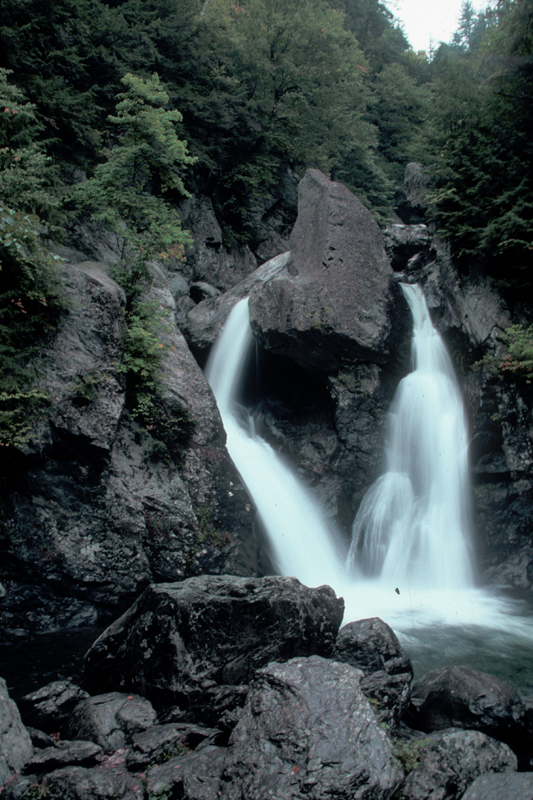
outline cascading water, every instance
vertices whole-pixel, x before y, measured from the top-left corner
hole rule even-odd
[[[386,585],[394,584],[396,588],[466,589],[474,585],[470,554],[470,487],[467,458],[467,432],[462,400],[449,356],[439,334],[432,325],[423,293],[418,285],[401,285],[413,316],[412,359],[413,371],[401,381],[389,412],[385,472],[367,492],[354,523],[352,541],[348,559],[355,576],[377,577]]]
[[[206,376],[215,396],[227,435],[227,449],[256,505],[271,546],[273,562],[281,574],[294,576],[311,587],[326,583],[336,586],[344,582],[345,568],[333,527],[328,525],[315,501],[281,457],[256,433],[253,417],[237,402],[238,392],[243,380],[243,374],[254,339],[249,323],[248,299],[243,299],[234,307],[211,353],[206,370]]]
[[[237,402],[253,340],[249,323],[248,300],[240,301],[232,311],[210,357],[206,371],[226,429],[228,450],[256,506],[271,545],[273,561],[280,574],[295,576],[310,587],[328,583],[345,599],[345,621],[380,616],[398,632],[421,672],[444,664],[462,663],[497,673],[509,680],[508,670],[520,651],[526,675],[533,660],[531,622],[524,605],[473,586],[469,531],[470,523],[466,425],[459,390],[446,349],[432,325],[423,295],[417,286],[402,287],[413,315],[412,371],[400,384],[390,410],[385,474],[368,491],[355,521],[347,569],[335,528],[326,521],[319,506],[284,461],[255,431],[254,417]],[[533,674],[524,683],[533,692]],[[496,654],[501,668],[496,670]]]

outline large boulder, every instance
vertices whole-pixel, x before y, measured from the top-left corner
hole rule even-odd
[[[440,730],[451,727],[478,730],[498,740],[508,743],[515,751],[522,752],[526,735],[524,705],[515,689],[494,676],[463,666],[456,666],[432,671],[425,675],[413,685],[411,699],[412,705],[408,723],[413,727],[427,732]]]
[[[383,363],[389,359],[391,351],[391,308],[398,296],[391,267],[384,249],[382,234],[375,220],[359,199],[340,183],[331,181],[318,170],[308,170],[299,185],[298,217],[290,239],[290,258],[285,270],[254,290],[250,299],[250,314],[252,327],[257,338],[265,348],[290,357],[305,368],[312,369],[324,374],[332,374],[346,361],[360,359]]]
[[[297,655],[331,655],[337,632],[343,616],[344,604],[329,587],[307,588],[294,578],[270,577],[260,579],[205,575],[172,584],[162,584],[149,586],[131,608],[99,637],[87,654],[85,665],[86,682],[94,689],[101,690],[113,687],[137,690],[158,705],[189,704],[215,685],[247,684],[256,670],[273,660],[286,660]]]
[[[533,797],[533,774],[529,773],[505,773],[503,774],[489,774],[478,777],[461,798],[461,800],[531,800]]]
[[[387,723],[397,723],[409,705],[411,683],[413,676],[412,664],[408,655],[402,647],[396,635],[387,623],[378,618],[371,618],[349,623],[339,631],[333,656],[337,661],[348,663],[365,673],[360,685],[364,695],[374,702],[380,721]]]
[[[129,416],[125,403],[125,382],[119,366],[122,359],[126,304],[124,292],[99,263],[83,262],[64,267],[66,306],[57,334],[43,344],[43,360],[37,363],[40,383],[50,396],[50,410],[33,429],[29,441],[17,452],[0,454],[3,488],[3,518],[12,537],[5,554],[10,580],[3,602],[2,627],[39,629],[96,624],[98,615],[118,606],[122,612],[149,583],[183,578],[203,572],[228,572],[247,575],[256,571],[256,542],[252,542],[253,506],[225,449],[225,433],[212,392],[176,324],[174,299],[167,285],[168,276],[163,265],[150,263],[152,282],[144,299],[165,316],[161,339],[164,356],[160,379],[163,427],[173,432],[172,460],[165,446]]]
[[[222,799],[227,800],[262,800],[266,797],[317,800],[332,796],[340,800],[390,798],[401,779],[402,772],[393,756],[391,744],[359,687],[360,672],[353,667],[314,656],[294,659],[285,664],[272,663],[258,672],[251,688],[244,712],[231,737],[223,778]]]
[[[10,777],[20,770],[33,754],[33,746],[28,732],[22,722],[16,705],[10,698],[5,680],[0,677],[0,786],[6,782]]]
[[[405,762],[411,757],[417,766],[408,776],[402,789],[401,800],[459,800],[468,786],[480,775],[488,773],[515,771],[517,766],[516,757],[508,746],[478,731],[470,731],[450,729],[432,735],[419,742],[406,742],[396,746],[395,751]]]

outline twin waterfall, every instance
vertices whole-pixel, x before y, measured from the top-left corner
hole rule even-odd
[[[462,402],[450,360],[439,334],[432,326],[423,294],[419,286],[401,285],[413,315],[412,370],[400,383],[389,414],[386,451],[386,471],[367,492],[353,526],[353,537],[347,558],[341,537],[287,463],[256,433],[253,416],[237,402],[253,340],[248,317],[248,299],[241,300],[233,309],[213,349],[205,374],[215,395],[227,435],[227,448],[258,510],[271,547],[273,563],[280,574],[295,576],[310,587],[326,583],[345,597],[348,619],[353,606],[355,617],[383,615],[390,621],[391,616],[410,614],[410,624],[417,626],[416,614],[431,607],[430,596],[441,618],[444,614],[442,598],[450,589],[472,591],[473,579],[470,550],[469,479],[467,465],[467,436]]]

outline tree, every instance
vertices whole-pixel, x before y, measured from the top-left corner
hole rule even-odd
[[[533,177],[531,167],[533,160],[533,0],[513,0],[499,10],[497,19],[486,30],[486,43],[476,51],[443,50],[435,61],[433,146],[434,150],[433,178],[435,187],[433,200],[436,216],[443,230],[449,237],[460,264],[474,259],[484,265],[488,273],[512,296],[524,296],[533,289]]]
[[[170,253],[179,260],[184,244],[189,241],[188,234],[182,229],[179,214],[173,201],[189,195],[183,183],[184,171],[197,160],[188,154],[187,145],[176,133],[176,126],[182,119],[180,112],[169,108],[169,96],[156,73],[146,79],[128,73],[121,81],[127,90],[117,96],[116,113],[108,118],[117,128],[116,138],[105,151],[106,162],[97,165],[93,177],[77,186],[76,195],[79,203],[124,239],[124,245],[145,259]]]
[[[56,265],[57,259],[47,249],[40,234],[50,234],[59,215],[59,202],[50,189],[51,165],[43,147],[31,140],[39,128],[35,115],[35,108],[9,79],[10,72],[0,68],[0,260],[0,446],[21,444],[26,438],[31,411],[41,407],[46,397],[31,385],[35,377],[28,365],[40,338],[56,326],[62,306],[60,286]]]
[[[212,52],[218,54],[218,64],[212,64],[211,72],[226,95],[231,88],[239,103],[225,108],[239,124],[232,126],[233,141],[226,140],[216,198],[224,213],[233,219],[235,226],[251,222],[265,192],[278,181],[282,169],[289,165],[314,166],[327,172],[348,152],[353,141],[358,140],[366,144],[374,134],[363,118],[368,93],[365,87],[366,61],[354,37],[344,26],[344,15],[320,0],[248,0],[237,6],[227,0],[211,0],[203,18],[213,38]]]

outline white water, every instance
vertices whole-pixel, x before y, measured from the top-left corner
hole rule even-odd
[[[281,574],[294,576],[307,586],[316,586],[326,583],[334,586],[344,583],[346,568],[337,544],[335,531],[325,520],[316,502],[283,459],[256,433],[253,418],[236,400],[243,378],[243,373],[253,342],[253,336],[249,323],[248,298],[238,302],[230,314],[210,356],[206,370],[206,377],[214,393],[227,435],[227,449],[256,505],[271,546],[273,563]]]
[[[468,589],[474,585],[470,551],[470,488],[467,457],[467,431],[462,400],[449,356],[439,334],[432,325],[423,293],[418,286],[402,285],[402,290],[409,304],[413,318],[412,361],[413,371],[400,382],[389,413],[386,451],[386,470],[366,494],[354,523],[349,562],[356,576],[378,577],[385,586],[393,584],[401,591],[408,588],[442,590]]]
[[[294,576],[310,587],[329,583],[345,601],[345,622],[378,615],[412,643],[424,643],[425,631],[436,626],[459,626],[464,637],[477,630],[491,639],[509,635],[532,639],[531,622],[517,603],[473,587],[469,534],[469,514],[466,428],[460,395],[450,362],[442,341],[432,326],[422,293],[416,286],[404,288],[414,319],[413,352],[414,370],[401,382],[390,413],[387,471],[368,492],[354,525],[355,538],[349,555],[350,570],[346,568],[336,532],[310,494],[283,459],[256,433],[253,418],[237,401],[253,339],[249,324],[247,299],[239,302],[233,309],[209,359],[206,375],[215,395],[227,435],[227,448],[256,505],[271,546],[273,561],[280,574]]]

